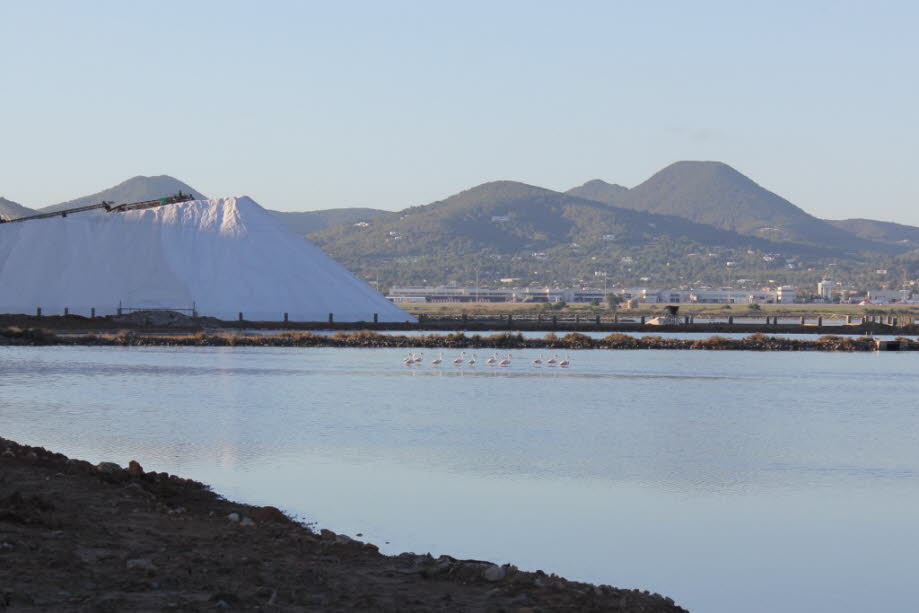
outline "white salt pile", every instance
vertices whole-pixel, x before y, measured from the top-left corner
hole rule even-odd
[[[375,313],[382,322],[411,321],[411,317],[306,240],[281,224],[276,218],[247,196],[196,201],[122,213],[93,212],[18,223],[0,224],[0,313],[35,313],[40,306],[44,315],[62,314],[66,306],[72,314],[88,315],[94,307],[97,315],[116,314],[119,305],[129,309],[196,309],[198,314],[230,320],[242,312],[247,320],[280,321],[287,312],[291,321],[326,321],[331,312],[336,321],[372,321]]]

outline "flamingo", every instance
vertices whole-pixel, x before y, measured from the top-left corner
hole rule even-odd
[[[476,354],[473,354],[472,358],[468,361],[468,364],[471,366],[475,366],[477,362],[477,359]]]
[[[541,353],[537,359],[532,360],[532,364],[537,367],[541,365],[543,360],[542,359],[543,357]]]
[[[496,365],[497,359],[497,353],[494,353],[493,355],[486,360],[486,363],[492,366]]]
[[[409,354],[403,359],[402,364],[405,366],[410,366],[414,364],[414,358],[412,354]]]
[[[459,357],[456,358],[451,362],[455,365],[462,365],[465,360],[465,353],[466,352],[462,351]]]
[[[569,354],[566,354],[565,359],[560,362],[559,361],[559,366],[564,368],[569,366],[570,364],[570,359],[568,355]]]
[[[558,355],[554,353],[553,357],[546,361],[547,366],[556,366],[558,362]]]
[[[443,360],[443,352],[439,352],[439,357],[431,361],[432,366],[437,366],[441,364]]]
[[[499,364],[500,366],[505,367],[509,366],[511,363],[511,354],[507,353],[505,358],[500,361]]]
[[[414,357],[414,363],[421,363],[423,360],[423,353],[420,353]]]

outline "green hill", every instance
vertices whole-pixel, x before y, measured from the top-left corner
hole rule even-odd
[[[910,226],[902,224],[865,219],[846,219],[844,220],[826,220],[829,224],[863,239],[891,244],[910,249],[919,248],[919,227]]]
[[[788,241],[816,245],[840,247],[854,253],[865,250],[886,251],[885,247],[872,243],[811,215],[783,198],[765,189],[729,166],[720,162],[683,161],[675,163],[663,169],[641,184],[629,190],[617,205],[630,209],[675,216],[726,230],[776,241]]]
[[[790,254],[808,254],[814,257],[831,256],[832,250],[791,244],[783,245],[675,217],[613,207],[606,204],[517,182],[499,181],[481,185],[432,204],[405,209],[402,213],[378,217],[364,226],[340,225],[309,236],[318,246],[363,277],[393,283],[439,283],[449,280],[470,280],[478,273],[489,280],[510,277],[566,282],[602,271],[636,276],[683,270],[692,275],[704,268],[713,250],[724,251],[724,258],[719,253],[718,266],[724,269],[724,259],[780,251]],[[686,259],[690,255],[707,254],[703,259]]]
[[[615,184],[611,184],[601,180],[596,179],[587,182],[580,186],[571,189],[564,193],[569,195],[600,202],[614,206],[619,206],[629,192],[628,188]]]

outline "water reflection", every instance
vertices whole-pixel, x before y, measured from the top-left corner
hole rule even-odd
[[[508,560],[589,580],[654,589],[669,594],[688,607],[709,611],[775,611],[775,600],[754,598],[783,584],[782,610],[820,610],[837,601],[837,610],[877,609],[880,603],[864,595],[883,589],[885,610],[906,609],[911,553],[919,543],[919,523],[908,511],[919,503],[919,416],[912,408],[919,356],[908,354],[851,354],[653,351],[572,351],[573,369],[532,368],[529,353],[520,352],[511,368],[402,367],[403,349],[171,348],[55,348],[0,348],[0,435],[97,461],[138,459],[145,467],[199,478],[226,495],[258,503],[279,505],[336,530],[362,532],[393,551],[412,550]]]

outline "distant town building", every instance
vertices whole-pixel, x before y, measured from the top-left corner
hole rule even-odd
[[[912,295],[912,291],[908,289],[897,290],[881,289],[872,289],[867,292],[867,300],[874,304],[906,303],[910,301]]]
[[[775,303],[788,304],[794,303],[797,297],[797,291],[795,287],[791,286],[779,286],[776,291],[775,297],[776,297]]]

